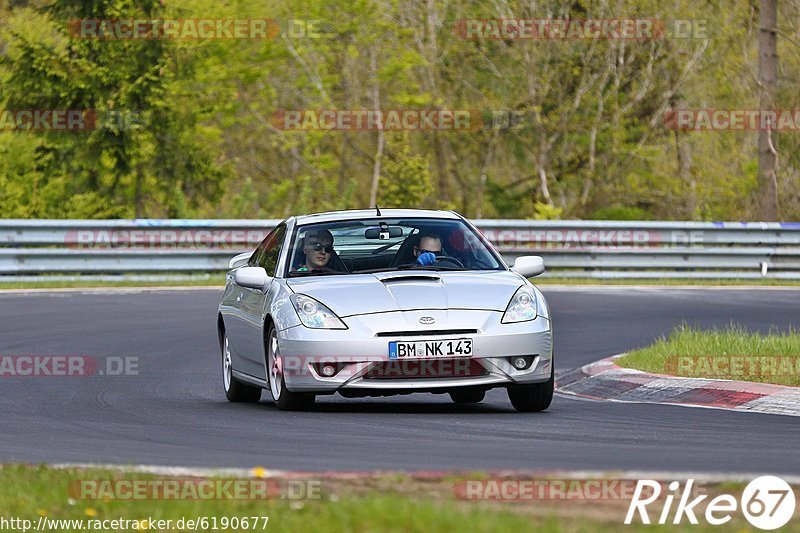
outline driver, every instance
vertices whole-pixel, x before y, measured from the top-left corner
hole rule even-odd
[[[309,232],[305,235],[304,240],[303,251],[305,255],[305,262],[297,266],[297,272],[316,270],[326,270],[333,253],[333,236],[330,231],[324,229]]]
[[[418,246],[414,246],[413,251],[417,265],[425,266],[433,264],[436,260],[436,256],[442,254],[442,244],[441,239],[439,236],[431,234],[424,234],[420,239]]]

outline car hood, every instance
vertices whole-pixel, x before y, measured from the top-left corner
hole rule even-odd
[[[286,284],[295,292],[308,295],[324,304],[340,317],[363,314],[420,309],[464,309],[504,311],[516,290],[524,283],[517,274],[507,271],[440,272],[419,270],[411,271],[342,275],[289,279]]]

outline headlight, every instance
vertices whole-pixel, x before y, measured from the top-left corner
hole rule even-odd
[[[321,303],[311,297],[301,294],[292,294],[290,299],[303,325],[309,328],[318,329],[347,329],[347,327],[331,310]]]
[[[528,286],[524,286],[519,288],[512,298],[501,320],[501,323],[509,323],[522,322],[532,320],[537,317],[537,302],[534,290]]]

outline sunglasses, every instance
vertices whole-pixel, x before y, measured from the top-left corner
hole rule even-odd
[[[317,252],[319,252],[323,251],[328,254],[332,253],[334,249],[332,245],[323,245],[322,243],[316,242],[318,243],[309,244],[309,247],[313,250]]]
[[[420,248],[419,247],[419,252],[420,254],[427,253],[431,253],[437,256],[441,255],[443,253],[442,250],[432,251],[434,250],[427,250]]]

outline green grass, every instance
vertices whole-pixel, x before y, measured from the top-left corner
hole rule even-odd
[[[483,513],[478,508],[462,510],[453,505],[376,493],[365,497],[333,493],[323,494],[322,500],[264,500],[260,501],[218,500],[190,501],[186,500],[106,501],[71,499],[68,488],[70,480],[87,479],[164,479],[160,476],[124,474],[98,470],[56,470],[45,467],[10,466],[0,470],[0,505],[4,516],[24,517],[36,521],[40,515],[61,519],[109,519],[120,518],[140,520],[146,518],[177,520],[181,518],[268,516],[267,531],[452,531],[465,524],[475,531],[491,531],[497,528],[508,531],[529,529],[532,523],[526,517],[506,511]]]
[[[67,488],[75,480],[162,479],[166,477],[104,470],[55,469],[44,466],[9,465],[0,468],[0,517],[29,519],[35,525],[41,515],[51,519],[78,519],[85,520],[142,519],[173,520],[173,524],[180,519],[269,516],[266,531],[375,532],[526,531],[565,532],[596,531],[600,533],[618,531],[623,527],[632,531],[717,531],[712,526],[684,524],[679,528],[622,524],[629,502],[558,502],[534,501],[510,503],[462,501],[454,498],[452,480],[422,481],[406,475],[323,482],[320,498],[299,500],[272,499],[255,501],[233,500],[98,500],[78,499]],[[53,531],[74,531],[78,529],[63,527]],[[734,524],[742,526],[743,520],[735,516]],[[222,531],[244,530],[218,528]]]
[[[750,332],[738,326],[707,331],[703,331],[683,325],[674,330],[667,338],[663,337],[650,346],[632,352],[616,360],[617,365],[649,372],[682,376],[739,380],[795,386],[800,386],[800,331],[772,332],[768,335]]]

